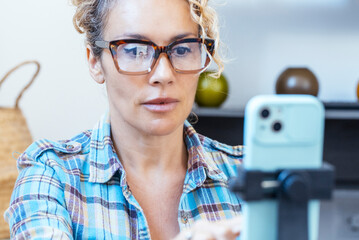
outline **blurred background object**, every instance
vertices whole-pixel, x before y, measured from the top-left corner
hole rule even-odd
[[[317,79],[313,72],[306,68],[288,68],[283,72],[281,73],[277,80],[276,85],[276,94],[306,94],[316,96],[318,95],[319,88],[319,84]]]
[[[199,107],[220,107],[224,103],[227,98],[229,91],[229,87],[226,78],[222,72],[219,78],[212,77],[213,72],[204,72],[200,74],[200,75],[196,93],[195,101]]]
[[[15,154],[16,155],[20,155],[32,142],[32,138],[25,119],[19,107],[20,100],[24,92],[28,89],[35,79],[40,71],[40,64],[36,61],[26,61],[17,65],[7,72],[0,80],[0,88],[3,84],[13,72],[25,65],[31,65],[35,64],[36,70],[31,79],[22,90],[18,94],[14,107],[0,107],[0,187],[0,213],[1,217],[9,205],[11,196],[18,174]],[[1,239],[10,237],[9,227],[2,216],[0,219],[0,237]],[[6,89],[1,89],[0,95],[6,94]]]

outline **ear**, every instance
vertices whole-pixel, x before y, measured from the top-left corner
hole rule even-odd
[[[85,46],[87,47],[86,52],[87,50],[87,59],[88,61],[90,74],[95,81],[100,84],[103,84],[105,81],[104,74],[101,63],[100,58],[95,56],[92,51],[90,45]]]

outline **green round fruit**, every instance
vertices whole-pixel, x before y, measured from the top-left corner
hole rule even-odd
[[[214,72],[203,72],[200,76],[196,93],[195,100],[198,106],[203,107],[219,107],[226,99],[228,95],[228,84],[226,79],[223,74],[218,78],[211,77],[210,74]]]

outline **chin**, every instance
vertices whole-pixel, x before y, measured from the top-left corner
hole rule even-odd
[[[144,130],[147,134],[155,136],[162,136],[169,135],[172,133],[173,133],[178,130],[179,127],[183,128],[184,121],[178,121],[171,119],[154,119],[156,120],[149,121],[146,125]]]

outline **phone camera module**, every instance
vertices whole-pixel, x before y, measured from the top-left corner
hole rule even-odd
[[[282,127],[282,124],[279,122],[275,122],[273,125],[273,130],[276,132],[280,131]]]
[[[268,109],[263,109],[261,112],[261,117],[264,118],[264,119],[269,117],[270,113]]]

